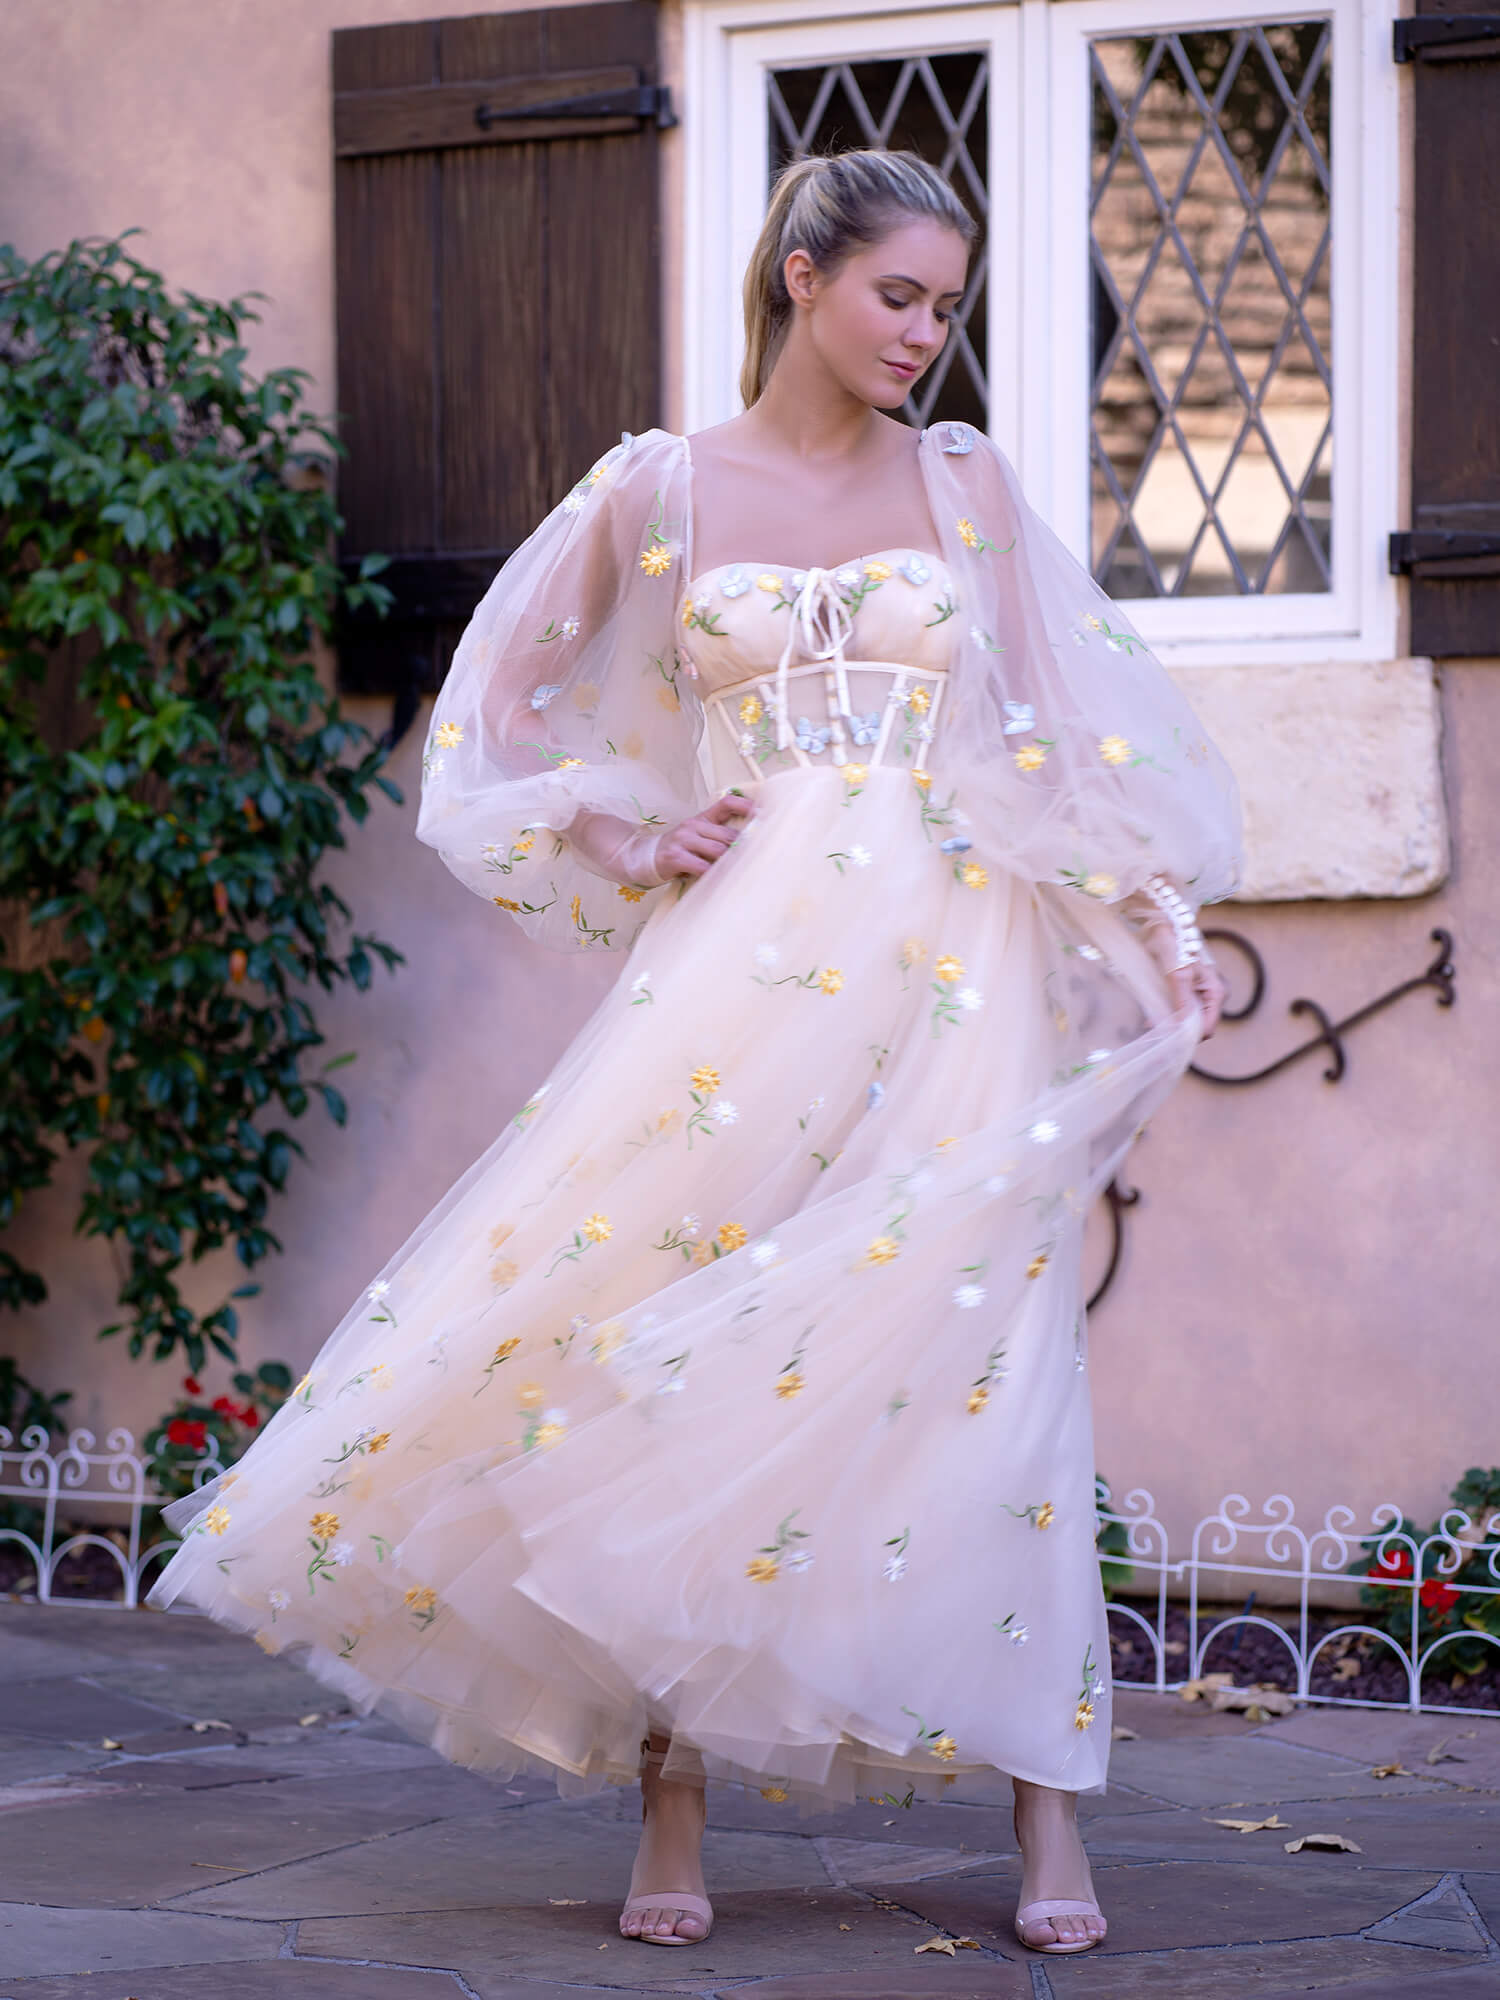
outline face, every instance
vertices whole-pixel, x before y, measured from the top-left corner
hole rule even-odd
[[[822,363],[853,396],[878,409],[898,409],[944,347],[967,276],[968,248],[958,231],[929,217],[905,219],[879,240],[853,253],[831,277],[821,275],[803,250],[789,253],[785,267],[786,283],[798,318]]]

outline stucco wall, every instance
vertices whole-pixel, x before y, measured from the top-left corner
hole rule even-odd
[[[1223,921],[1254,936],[1270,967],[1271,990],[1256,1022],[1224,1030],[1203,1055],[1215,1068],[1252,1068],[1302,1034],[1285,1005],[1304,992],[1343,1014],[1426,964],[1435,923],[1455,933],[1460,1000],[1451,1012],[1418,995],[1354,1031],[1347,1080],[1326,1085],[1314,1060],[1242,1093],[1188,1081],[1154,1122],[1129,1171],[1145,1197],[1131,1216],[1124,1269],[1092,1328],[1101,1468],[1120,1486],[1149,1485],[1170,1521],[1189,1523],[1227,1491],[1293,1494],[1306,1517],[1341,1499],[1362,1507],[1388,1495],[1429,1516],[1465,1464],[1499,1458],[1488,1335],[1496,1278],[1494,1097],[1499,811],[1491,776],[1500,758],[1500,667],[1476,663],[1438,673],[1453,865],[1440,892],[1407,900],[1231,905]],[[0,0],[0,232],[29,252],[141,223],[140,252],[178,284],[221,296],[254,287],[270,295],[252,351],[257,367],[294,362],[313,373],[315,406],[332,407],[331,185],[327,95],[329,30],[416,15],[403,0],[69,0],[66,8]],[[361,916],[408,954],[404,972],[323,1008],[333,1050],[355,1049],[347,1132],[307,1119],[308,1157],[275,1221],[288,1247],[245,1315],[245,1353],[304,1362],[368,1277],[543,1073],[594,1004],[615,962],[553,959],[526,946],[412,841],[410,806],[384,806],[333,871]],[[179,1372],[135,1367],[91,1338],[112,1308],[112,1258],[103,1246],[71,1240],[63,1200],[35,1204],[17,1233],[19,1252],[43,1248],[54,1298],[2,1337],[38,1379],[78,1389],[77,1420],[142,1424],[159,1411]],[[675,164],[668,136],[666,298],[675,301]],[[1213,726],[1234,757],[1233,689],[1215,686]],[[414,797],[416,732],[399,754],[396,774]],[[222,1265],[194,1278],[204,1299],[217,1295]],[[670,311],[665,355],[670,381],[678,334]],[[375,728],[385,713],[373,702],[357,710]]]

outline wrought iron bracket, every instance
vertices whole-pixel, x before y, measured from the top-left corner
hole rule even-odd
[[[1111,1233],[1111,1246],[1107,1265],[1098,1283],[1086,1302],[1085,1313],[1091,1313],[1102,1300],[1115,1279],[1123,1251],[1124,1233],[1124,1211],[1138,1203],[1141,1198],[1140,1189],[1125,1188],[1116,1177],[1102,1190],[1102,1197],[1109,1206]]]
[[[677,124],[669,86],[641,84],[631,88],[585,94],[499,110],[482,103],[475,108],[474,121],[482,132],[501,122],[552,119],[608,119],[631,117],[654,122],[659,129],[669,129]]]
[[[1423,530],[1390,533],[1388,544],[1388,568],[1392,575],[1410,574],[1417,564],[1440,562],[1448,566],[1475,563],[1494,563],[1500,560],[1500,534],[1469,531]],[[1500,56],[1500,43],[1495,53]]]
[[[1318,1002],[1304,997],[1291,1001],[1289,1011],[1292,1015],[1311,1015],[1318,1024],[1318,1033],[1263,1068],[1243,1075],[1227,1075],[1205,1069],[1195,1062],[1189,1065],[1189,1073],[1216,1085],[1236,1086],[1260,1082],[1320,1048],[1327,1048],[1332,1059],[1323,1073],[1326,1081],[1338,1082],[1348,1068],[1343,1038],[1351,1028],[1410,993],[1425,987],[1436,989],[1438,1006],[1451,1007],[1456,998],[1452,934],[1438,927],[1429,934],[1439,950],[1424,972],[1391,989],[1336,1023]],[[1226,929],[1205,930],[1205,938],[1226,942],[1242,953],[1252,967],[1253,983],[1249,998],[1239,1009],[1224,1009],[1223,1020],[1240,1021],[1256,1011],[1264,995],[1266,983],[1264,963],[1254,945],[1240,934]]]
[[[1395,62],[1500,59],[1500,15],[1472,14],[1443,16],[1425,15],[1404,16],[1393,21],[1393,58]]]

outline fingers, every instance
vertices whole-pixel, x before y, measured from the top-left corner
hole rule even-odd
[[[753,801],[743,794],[727,793],[714,801],[697,817],[719,824],[723,824],[734,818],[747,818],[753,815],[755,809]]]
[[[678,825],[663,840],[658,860],[658,871],[695,877],[700,876],[734,844],[743,829],[742,823],[754,815],[754,803],[748,797],[726,795]]]

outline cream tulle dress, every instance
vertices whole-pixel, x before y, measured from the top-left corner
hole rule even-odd
[[[1115,902],[1163,866],[1197,898],[1230,886],[1239,829],[1232,782],[1164,673],[1025,506],[989,440],[941,425],[919,446],[940,547],[877,549],[829,572],[746,559],[702,573],[691,566],[691,449],[665,432],[622,441],[504,569],[466,636],[433,720],[420,829],[464,880],[555,942],[631,950],[599,1011],[489,1149],[371,1284],[243,1462],[173,1513],[186,1535],[152,1597],[189,1600],[478,1769],[548,1768],[570,1789],[634,1777],[646,1727],[670,1728],[675,1753],[781,1801],[931,1792],[975,1766],[1085,1792],[1103,1785],[1110,1737],[1108,1645],[1098,1566],[1079,1238],[1090,1202],[1193,1052],[1198,1018],[1170,1014],[1164,980]],[[735,786],[758,802],[747,832],[700,881],[647,891],[600,873],[566,836],[580,808],[660,824]]]

